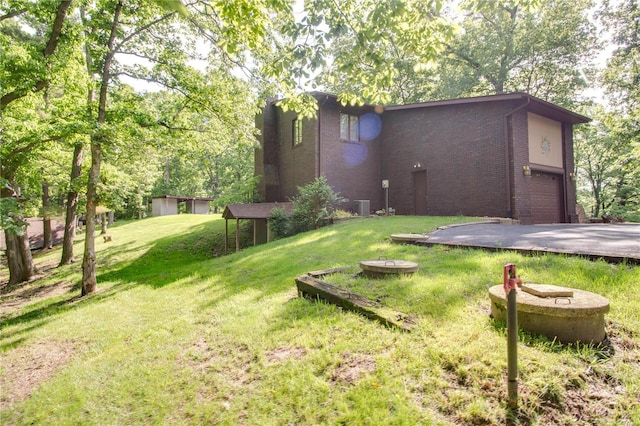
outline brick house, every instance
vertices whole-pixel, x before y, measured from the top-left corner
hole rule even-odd
[[[262,176],[259,186],[260,195],[266,202],[287,201],[303,185],[320,176],[326,176],[328,183],[344,197],[352,201],[369,200],[371,210],[383,209],[387,203],[400,215],[454,215],[507,217],[517,219],[523,224],[565,222],[577,222],[573,143],[573,125],[588,122],[588,118],[527,94],[516,93],[382,107],[367,105],[356,107],[342,106],[334,95],[312,92],[319,105],[315,119],[299,119],[295,112],[285,112],[270,100],[256,121],[260,132],[260,148],[255,151],[255,174]],[[388,182],[388,194],[382,187],[383,180]]]

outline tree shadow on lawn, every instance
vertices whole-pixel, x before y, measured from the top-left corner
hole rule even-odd
[[[37,300],[23,304],[7,314],[0,316],[0,328],[3,329],[1,351],[18,346],[25,339],[19,337],[44,325],[55,317],[81,305],[98,303],[121,292],[139,285],[147,285],[153,288],[160,288],[197,273],[204,277],[216,275],[215,269],[194,266],[207,261],[213,261],[215,252],[220,246],[224,247],[224,233],[220,224],[212,221],[191,227],[180,235],[158,239],[149,245],[139,245],[134,241],[122,242],[117,245],[98,247],[97,292],[88,296],[80,297],[81,283],[77,281],[66,293],[48,297],[45,293]],[[122,267],[118,267],[118,258],[125,257],[127,252],[136,250],[145,251],[143,255],[139,256]],[[49,275],[38,279],[55,279],[58,273],[63,281],[67,272],[54,267]],[[6,328],[16,326],[15,330],[7,332]]]
[[[98,271],[97,279],[99,283],[113,281],[147,285],[153,288],[160,288],[191,275],[196,271],[202,272],[202,268],[193,266],[215,259],[224,245],[224,236],[211,226],[205,223],[189,228],[188,232],[178,235],[161,238],[144,248],[139,249],[145,252],[122,267],[112,268],[102,272]],[[128,250],[127,245],[123,248],[119,247],[101,252],[99,256],[104,256],[107,260],[121,256]]]
[[[121,287],[113,286],[107,288],[99,289],[98,292],[90,296],[80,297],[80,285],[78,284],[71,288],[69,292],[63,296],[59,297],[52,297],[45,302],[36,302],[31,306],[27,306],[24,313],[14,316],[9,317],[0,321],[0,327],[3,331],[2,336],[2,340],[6,342],[0,345],[0,351],[4,351],[19,346],[25,339],[21,336],[44,325],[56,316],[60,315],[84,305],[99,303],[123,290]],[[6,327],[18,326],[14,331],[7,332]]]

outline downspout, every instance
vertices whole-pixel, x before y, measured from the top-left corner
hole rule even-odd
[[[511,157],[510,153],[511,147],[509,136],[509,118],[515,113],[529,106],[530,98],[526,97],[526,102],[504,115],[505,158],[506,182],[507,210],[507,217],[512,219],[513,214],[511,194],[512,190],[512,184],[510,164]]]
[[[322,125],[321,127],[322,107],[325,104],[329,97],[327,94],[324,99],[321,104],[320,102],[318,109],[317,122],[317,127],[316,150],[316,178],[319,178],[321,175],[321,135],[322,135],[321,131]]]

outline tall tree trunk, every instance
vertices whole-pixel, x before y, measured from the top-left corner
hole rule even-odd
[[[5,228],[6,255],[9,271],[9,286],[31,279],[36,271],[31,252],[29,242],[27,231],[27,225],[25,224],[20,233]],[[14,171],[5,164],[0,161],[0,178],[4,179],[8,182],[14,182]],[[9,185],[0,185],[0,198],[8,198],[18,196]],[[10,217],[9,220],[17,224],[23,222],[23,216],[20,210],[9,212]]]
[[[65,221],[65,231],[61,258],[59,266],[75,262],[73,241],[76,235],[76,227],[78,223],[77,214],[79,195],[78,187],[82,169],[82,164],[84,152],[84,147],[82,143],[75,143],[74,148],[67,201]],[[93,83],[89,82],[87,89],[87,117],[92,121],[92,116],[94,97]],[[86,39],[83,47],[85,58],[85,64],[88,76],[91,75],[93,68],[93,61],[90,54],[88,45]],[[80,6],[80,13],[81,19],[84,28],[87,28],[85,10],[84,6]]]
[[[164,177],[166,186],[168,190],[168,188],[170,184],[170,167],[171,157],[167,157],[165,161],[165,172]]]
[[[105,136],[102,128],[106,120],[106,111],[108,88],[110,77],[110,69],[115,51],[115,40],[121,11],[123,6],[120,0],[116,5],[111,30],[104,62],[102,66],[98,107],[97,128],[91,136],[91,163],[87,188],[87,202],[85,244],[83,260],[82,297],[95,292],[97,285],[96,275],[95,228],[95,222],[98,182],[99,184],[101,161],[101,145]]]
[[[6,253],[10,276],[8,285],[11,286],[21,282],[27,281],[32,278],[36,271],[33,261],[29,244],[26,228],[24,234],[20,235],[5,230],[5,238],[7,250]]]
[[[101,228],[101,235],[103,235],[107,234],[107,214],[106,212],[100,214]]]
[[[51,202],[50,204],[49,187],[47,180],[43,180],[42,185],[42,205],[43,233],[43,249],[48,249],[53,246],[52,241],[50,210]]]
[[[76,235],[77,213],[79,194],[77,188],[79,179],[81,175],[81,169],[83,154],[83,145],[79,143],[74,146],[73,158],[70,179],[70,186],[67,195],[67,200],[65,222],[65,230],[60,265],[68,264],[74,261],[74,254],[73,241]]]
[[[81,296],[84,296],[95,292],[97,285],[95,266],[96,264],[95,241],[96,215],[96,209],[97,187],[99,182],[100,172],[101,150],[101,144],[97,141],[92,140],[91,149],[92,159],[87,188],[86,224],[85,233],[85,245],[82,268],[83,272]],[[100,136],[93,136],[92,139],[96,139]]]

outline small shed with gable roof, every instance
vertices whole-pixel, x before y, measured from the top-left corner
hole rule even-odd
[[[236,251],[239,251],[240,246],[239,239],[239,220],[253,220],[253,244],[256,245],[265,243],[273,240],[273,236],[268,224],[268,220],[272,215],[272,211],[276,208],[281,208],[290,214],[292,210],[292,203],[286,202],[279,203],[275,202],[272,203],[233,204],[226,206],[223,213],[223,217],[225,220],[225,252],[228,252],[228,219],[236,219],[236,234],[235,238],[236,246]]]

